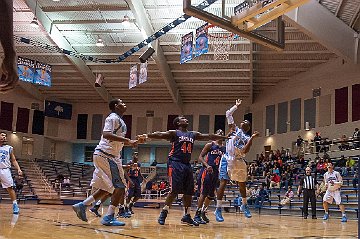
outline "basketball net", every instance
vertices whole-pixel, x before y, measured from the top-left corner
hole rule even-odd
[[[208,37],[210,45],[209,46],[210,51],[214,51],[214,60],[221,61],[225,61],[229,60],[229,52],[233,46],[232,42],[236,35],[234,33],[223,30],[223,29],[216,26],[210,24],[208,27]]]

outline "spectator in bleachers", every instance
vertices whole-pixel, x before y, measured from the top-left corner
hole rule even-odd
[[[151,192],[153,183],[152,181],[148,181],[146,184],[145,190],[146,194],[145,199],[151,199]]]
[[[254,181],[254,177],[256,174],[255,167],[253,163],[249,166],[248,171],[248,179],[252,182]]]
[[[14,178],[15,190],[17,194],[21,194],[22,192],[24,180],[24,177],[23,176],[19,176]]]
[[[270,172],[267,172],[265,179],[266,188],[269,189],[270,189],[271,181],[271,179],[272,177]]]
[[[340,170],[341,171],[341,175],[343,176],[347,176],[347,169],[346,164],[347,160],[345,159],[344,155],[341,155],[340,159],[336,162],[335,167],[336,170]]]
[[[150,166],[156,166],[158,164],[156,158],[155,159],[151,164]]]
[[[289,185],[283,199],[281,200],[280,205],[283,206],[289,203],[294,197],[294,193],[293,193],[291,185],[290,187]]]
[[[262,207],[264,202],[268,197],[268,193],[266,189],[264,189],[264,185],[262,184],[261,183],[258,195],[255,201],[255,207],[257,208]]]
[[[273,175],[274,174],[280,175],[280,171],[278,167],[276,166],[278,165],[274,165],[274,167],[272,171]]]
[[[275,173],[274,172],[271,178],[270,187],[269,187],[270,189],[275,188],[280,188],[280,180],[281,182],[280,176]]]
[[[249,189],[250,193],[250,196],[248,200],[247,198],[247,201],[249,205],[253,205],[255,203],[256,199],[257,198],[259,194],[259,190],[257,184],[256,186],[255,184],[254,189]]]
[[[315,178],[317,178],[317,174],[323,175],[325,172],[326,165],[325,164],[322,158],[320,158],[316,165]]]
[[[290,178],[290,177],[287,171],[286,171],[281,175],[280,188],[284,188],[287,189],[289,184]]]
[[[359,180],[358,177],[358,173],[356,172],[353,177],[352,182],[353,188],[356,189],[357,188],[358,180]]]
[[[340,140],[340,145],[338,147],[340,151],[349,150],[350,148],[348,142],[347,136],[344,134],[343,134]]]
[[[63,188],[64,188],[67,187],[65,188],[70,188],[70,179],[71,178],[68,177],[64,178],[63,183]]]
[[[315,147],[317,153],[320,152],[321,146],[320,147],[321,139],[322,139],[319,132],[316,132],[315,135],[314,139]]]
[[[354,174],[355,170],[356,162],[352,157],[348,157],[347,161],[346,162],[346,166],[348,171],[351,170],[351,173]]]
[[[297,155],[299,158],[302,148],[303,140],[301,136],[299,135],[296,141]]]
[[[354,142],[353,144],[353,148],[359,148],[360,146],[360,133],[359,128],[355,128],[355,130],[353,134],[353,138]]]

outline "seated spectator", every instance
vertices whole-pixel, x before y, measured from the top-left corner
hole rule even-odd
[[[360,146],[360,135],[359,128],[355,128],[355,130],[353,134],[353,141],[354,139],[353,144],[353,148],[356,149],[354,148],[359,148]]]
[[[345,158],[343,154],[340,159],[336,162],[335,166],[335,170],[340,170],[342,176],[347,176],[347,171],[346,164],[347,160]]]
[[[249,205],[253,205],[254,204],[259,193],[259,190],[257,184],[256,186],[255,184],[254,189],[251,190],[250,188],[250,194],[251,194],[248,200],[247,201]]]
[[[24,180],[23,176],[17,176],[19,177],[15,177],[14,180],[15,190],[17,194],[21,194],[22,192]]]
[[[256,197],[255,203],[255,207],[258,208],[263,206],[264,201],[268,199],[268,193],[266,189],[264,189],[264,187],[261,183],[260,187],[257,198]]]
[[[63,185],[64,189],[65,187],[69,188],[70,186],[70,179],[71,178],[68,177],[64,178],[63,183]]]
[[[348,140],[345,134],[343,135],[342,136],[340,140],[340,145],[338,147],[340,151],[349,150],[350,148],[348,142],[347,142]]]
[[[278,167],[275,165],[272,171],[273,175],[274,174],[280,175],[280,171]]]
[[[348,157],[347,161],[346,162],[346,166],[348,171],[351,170],[351,173],[354,174],[355,170],[356,162],[352,157]]]
[[[254,163],[253,165],[252,163],[248,169],[248,177],[251,182],[255,181],[254,180],[254,177],[256,174]]]
[[[322,158],[321,157],[319,161],[318,161],[316,165],[315,178],[317,178],[317,174],[323,175],[325,172],[325,167],[326,167],[324,162]]]
[[[236,212],[237,212],[239,207],[241,206],[242,200],[240,195],[238,195],[233,201]]]
[[[159,188],[160,190],[164,190],[166,187],[166,185],[164,181],[161,181],[160,184]]]
[[[291,185],[290,187],[289,185],[288,189],[285,194],[283,199],[281,200],[280,205],[283,206],[290,202],[294,197],[294,193],[293,193]]]
[[[353,188],[356,189],[357,188],[358,180],[358,173],[356,172],[353,177],[352,182]]]
[[[297,155],[299,158],[301,151],[302,153],[302,150],[303,140],[301,136],[299,135],[296,141]]]
[[[272,176],[271,176],[270,172],[267,172],[265,179],[265,184],[267,189],[270,189],[271,179]]]
[[[313,141],[314,139],[315,147],[317,153],[320,152],[321,146],[320,147],[321,142],[321,138],[322,139],[320,135],[320,132],[316,132]]]
[[[156,166],[157,164],[157,160],[155,159],[151,164],[150,166]]]
[[[285,171],[281,176],[281,178],[280,187],[283,188],[287,189],[288,187],[290,178],[287,172]]]
[[[275,173],[272,176],[270,184],[270,188],[269,186],[270,189],[275,188],[279,188],[280,190],[280,176]]]

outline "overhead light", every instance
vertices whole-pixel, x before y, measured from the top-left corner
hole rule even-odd
[[[15,134],[18,132],[14,131],[11,133]]]
[[[130,26],[130,20],[129,16],[125,15],[124,16],[122,22],[123,25],[124,23],[124,26],[128,26],[126,27]]]
[[[98,47],[104,46],[104,43],[102,39],[100,38],[99,37],[96,43],[96,46],[100,46]]]
[[[34,17],[30,24],[31,26],[35,28],[39,28],[39,24],[37,19],[38,18]]]

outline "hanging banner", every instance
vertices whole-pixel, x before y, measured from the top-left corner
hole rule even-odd
[[[193,48],[193,32],[190,32],[182,37],[182,39],[181,44],[182,42],[181,49],[181,55],[180,64],[182,64],[188,61],[192,60]]]
[[[43,63],[39,62],[37,62],[36,61],[35,66],[34,83],[37,84],[50,87],[51,85],[51,77],[52,67],[48,64]]]
[[[139,84],[141,84],[147,81],[147,62],[143,63],[140,64],[139,79]]]
[[[137,65],[132,65],[130,69],[130,74],[129,85],[129,89],[134,88],[137,84]]]
[[[208,23],[207,23],[202,26],[196,29],[196,38],[195,53],[195,57],[197,57],[208,52]]]
[[[34,79],[34,74],[35,68],[34,70],[35,65],[35,61],[26,58],[18,57],[18,64],[17,64],[19,79],[22,81],[29,82],[33,83]]]

